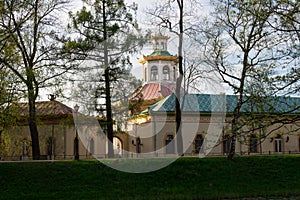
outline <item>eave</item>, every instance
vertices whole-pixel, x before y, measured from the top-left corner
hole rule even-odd
[[[139,63],[144,64],[149,61],[163,60],[166,61],[173,61],[177,63],[179,62],[179,60],[177,56],[164,56],[160,55],[154,56],[146,56],[142,55],[144,56],[140,59],[139,58]]]

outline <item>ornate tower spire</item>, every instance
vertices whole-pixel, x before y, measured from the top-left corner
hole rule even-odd
[[[155,51],[167,51],[167,43],[169,38],[168,36],[164,36],[160,33],[159,33],[156,35],[151,37],[152,43],[152,50]]]
[[[177,74],[177,69],[178,57],[170,54],[167,50],[167,43],[170,36],[165,36],[159,33],[151,37],[152,43],[152,47],[153,51],[150,55],[144,56],[138,61],[143,65],[143,83],[146,84],[151,83],[155,83],[164,85],[168,84],[169,85],[175,85]]]
[[[139,61],[143,67],[143,85],[136,90],[131,96],[130,98],[132,102],[137,101],[144,100],[142,105],[143,109],[147,108],[155,102],[175,92],[176,84],[176,80],[178,72],[177,65],[178,61],[178,57],[169,53],[168,50],[167,45],[169,37],[158,33],[150,38],[152,41],[152,48],[153,52],[148,55],[143,55]]]

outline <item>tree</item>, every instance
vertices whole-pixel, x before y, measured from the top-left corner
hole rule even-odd
[[[35,103],[41,88],[52,86],[56,84],[55,80],[75,66],[74,61],[74,57],[64,50],[64,43],[61,41],[63,28],[60,27],[61,23],[59,16],[68,2],[67,0],[52,0],[48,1],[32,0],[19,1],[15,0],[2,0],[1,7],[0,38],[1,42],[0,63],[8,69],[16,76],[21,84],[20,88],[27,88],[23,91],[28,101],[29,109],[29,119],[28,119],[32,143],[32,153],[33,159],[39,159],[40,155],[39,140]]]
[[[188,3],[181,0],[166,0],[160,5],[156,6],[156,8],[148,13],[156,19],[156,24],[163,29],[166,29],[178,37],[178,76],[176,80],[176,87],[175,91],[176,95],[175,106],[176,130],[177,153],[180,157],[184,154],[183,149],[182,127],[181,112],[181,108],[183,104],[181,104],[181,99],[183,103],[184,102],[183,98],[181,94],[182,90],[182,85],[184,74],[185,74],[184,70],[183,46],[184,48],[184,34],[188,34],[190,28],[193,27],[193,18],[196,17],[197,8],[200,4],[195,1],[192,1]]]
[[[4,156],[9,155],[8,154],[10,150],[10,136],[8,132],[4,130],[6,130],[16,124],[16,119],[18,118],[17,111],[14,106],[19,99],[20,95],[18,94],[16,80],[14,80],[14,76],[6,70],[4,66],[0,66],[0,159]]]
[[[93,91],[95,91],[94,97],[92,101],[94,105],[94,109],[98,112],[105,111],[107,123],[108,151],[108,157],[113,157],[113,126],[112,103],[112,83],[118,80],[123,72],[127,64],[128,67],[128,54],[132,53],[144,43],[144,39],[139,32],[140,32],[134,19],[134,13],[137,8],[135,4],[131,6],[127,6],[123,0],[103,0],[99,1],[83,1],[88,6],[83,8],[75,14],[71,13],[72,23],[71,27],[78,35],[78,37],[68,43],[69,48],[80,49],[82,53],[88,55],[87,60],[91,61],[90,65],[92,65],[91,70],[101,78],[94,79]],[[105,103],[102,102],[103,98],[105,99]]]
[[[128,69],[123,71],[118,79],[118,80],[112,83],[113,87],[112,92],[112,102],[114,102],[112,106],[113,113],[114,117],[115,122],[116,120],[117,128],[119,130],[114,130],[117,131],[126,131],[128,127],[127,128],[128,123],[127,123],[131,118],[132,114],[130,109],[130,105],[129,98],[130,96],[136,89],[137,88],[142,85],[141,81],[137,79],[134,75],[131,74],[131,68]]]
[[[250,0],[244,1],[236,0],[232,1],[223,0],[219,1],[214,1],[215,10],[212,15],[214,19],[197,28],[203,33],[196,36],[202,42],[204,55],[206,64],[212,67],[217,73],[220,79],[230,86],[233,92],[238,95],[238,99],[236,103],[231,122],[231,143],[230,152],[228,158],[233,159],[235,151],[235,146],[237,137],[242,137],[242,130],[243,124],[241,118],[241,112],[242,106],[250,102],[260,102],[260,108],[262,108],[261,103],[265,104],[273,95],[283,95],[289,92],[290,85],[293,85],[293,81],[284,82],[288,78],[285,76],[292,72],[298,58],[295,58],[295,45],[299,47],[299,40],[292,35],[289,30],[285,29],[286,24],[282,23],[288,21],[289,15],[285,16],[277,9],[286,8],[285,12],[290,12],[293,6],[285,6],[287,1],[271,1]],[[299,16],[299,9],[296,13],[292,16]],[[276,124],[276,121],[271,122]]]

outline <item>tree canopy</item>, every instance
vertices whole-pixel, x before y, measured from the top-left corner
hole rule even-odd
[[[1,4],[0,37],[0,59],[1,65],[14,74],[20,84],[19,88],[24,92],[25,96],[28,100],[29,108],[29,125],[31,134],[33,159],[39,159],[40,154],[36,115],[35,102],[39,94],[41,88],[49,87],[55,85],[59,85],[57,79],[63,74],[71,70],[76,66],[75,59],[69,52],[66,52],[64,48],[62,23],[59,17],[61,12],[63,12],[65,7],[69,2],[66,0],[52,0],[48,1],[32,0],[19,1],[15,0],[3,0]]]
[[[197,35],[195,36],[203,47],[205,65],[210,66],[217,74],[220,79],[230,87],[233,92],[239,96],[231,123],[231,147],[229,157],[231,160],[235,151],[236,138],[242,134],[241,115],[240,111],[243,104],[250,101],[261,103],[267,103],[268,96],[282,95],[291,94],[292,89],[297,83],[299,56],[299,39],[297,36],[299,32],[296,27],[299,20],[299,6],[293,6],[297,1],[271,1],[249,0],[245,1],[235,0],[233,1],[221,0],[212,2],[215,9],[212,14],[213,17],[198,27]]]
[[[108,150],[109,157],[113,157],[112,141],[113,143],[113,118],[112,101],[117,100],[124,93],[120,94],[122,88],[117,86],[121,81],[125,87],[126,78],[123,77],[128,75],[131,68],[131,64],[129,59],[129,55],[141,48],[145,40],[138,27],[134,16],[137,8],[136,4],[126,5],[123,0],[104,0],[102,1],[83,1],[86,5],[79,11],[75,13],[69,13],[72,20],[70,27],[77,36],[68,42],[66,46],[71,49],[76,49],[86,56],[86,60],[88,64],[83,65],[82,72],[76,76],[82,81],[74,81],[75,84],[86,85],[89,90],[89,100],[88,104],[89,110],[94,110],[94,113],[99,114],[105,113],[107,124],[107,135],[110,142]]]

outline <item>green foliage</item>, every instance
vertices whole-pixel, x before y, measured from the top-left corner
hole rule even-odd
[[[92,1],[84,2],[88,4],[89,8],[85,7],[75,13],[70,12],[69,14],[72,20],[72,24],[68,24],[70,29],[74,29],[78,36],[79,39],[75,39],[76,43],[82,43],[89,44],[91,48],[95,48],[102,45],[101,43],[105,42],[115,50],[123,47],[118,47],[124,45],[121,41],[117,41],[118,38],[122,33],[125,40],[126,34],[131,35],[132,28],[136,28],[132,12],[136,11],[136,6],[131,6],[125,5],[124,0],[109,0],[107,1]],[[133,43],[136,41],[130,41]],[[114,45],[118,44],[119,46]]]
[[[11,150],[11,142],[10,135],[7,133],[6,132],[2,132],[2,130],[0,130],[0,157],[2,158],[9,155],[9,154]]]
[[[299,57],[297,52],[300,46],[299,29],[295,28],[299,25],[299,21],[300,11],[296,1],[250,0],[243,1],[239,0],[226,1],[227,0],[213,1],[215,8],[212,14],[213,18],[202,31],[205,39],[202,38],[204,46],[205,63],[210,66],[217,72],[222,81],[228,85],[234,93],[238,94],[239,96],[233,116],[232,125],[232,144],[231,152],[234,153],[235,136],[243,132],[243,127],[253,127],[253,132],[268,126],[276,124],[281,126],[285,123],[293,123],[297,121],[298,115],[291,120],[285,120],[288,118],[278,111],[276,117],[271,117],[267,115],[256,116],[256,110],[249,110],[249,115],[245,119],[241,119],[241,109],[243,104],[250,102],[256,105],[256,109],[259,109],[261,113],[271,113],[276,107],[276,103],[272,106],[270,101],[270,97],[298,94],[299,84],[299,73],[294,71],[299,62]],[[299,105],[287,105],[291,111],[299,109]],[[256,123],[259,118],[262,123]],[[285,112],[285,114],[291,114],[292,112]],[[253,123],[248,120],[254,120]]]
[[[61,21],[58,14],[64,9],[68,2],[64,0],[34,1],[36,0],[12,1],[5,0],[1,2],[1,11],[0,36],[1,41],[0,48],[0,59],[1,67],[3,66],[15,77],[14,81],[19,85],[15,88],[27,98],[29,105],[29,122],[31,129],[33,155],[36,160],[39,156],[39,146],[38,133],[36,121],[35,102],[39,95],[40,89],[47,87],[52,89],[59,86],[63,79],[61,75],[71,71],[78,65],[78,58],[74,58],[72,52],[64,50],[64,39],[63,34],[59,31],[63,30]]]
[[[281,18],[289,21],[293,20],[294,25],[299,23],[299,17],[300,11],[298,5],[297,7],[294,0],[289,3],[285,1],[269,1],[253,0],[241,1],[237,0],[231,1],[220,1],[213,1],[216,9],[213,15],[217,18],[213,26],[215,30],[218,30],[218,38],[212,48],[216,54],[212,54],[220,63],[220,69],[225,67],[226,71],[220,70],[220,71],[225,82],[229,84],[235,92],[245,91],[245,93],[251,93],[250,89],[266,95],[277,94],[279,89],[281,93],[290,91],[288,85],[292,82],[290,78],[288,84],[278,77],[283,76],[292,69],[297,62],[295,57],[295,53],[299,47],[300,41],[297,37],[300,31],[290,26],[287,29],[287,23],[278,19]],[[292,18],[284,14],[292,13]],[[238,67],[241,73],[235,73]],[[240,88],[242,85],[249,88]],[[209,38],[214,34],[213,32]]]
[[[83,104],[83,109],[90,114],[105,115],[110,101],[117,102],[114,106],[119,113],[124,111],[124,107],[128,104],[128,97],[137,85],[138,81],[130,72],[132,67],[130,62],[129,55],[139,50],[146,41],[145,37],[142,35],[141,30],[137,27],[135,19],[135,13],[137,9],[136,4],[128,5],[122,0],[109,0],[107,1],[83,1],[88,5],[75,13],[69,12],[72,23],[68,26],[75,34],[64,47],[71,51],[77,49],[79,54],[85,54],[87,64],[82,65],[81,72],[77,73],[82,79],[73,83],[76,87],[72,98]],[[108,90],[110,94],[111,99],[106,98]],[[107,82],[111,86],[107,89]]]
[[[17,87],[19,86],[18,82],[15,81],[15,76],[8,70],[4,67],[0,67],[0,132],[1,132],[7,128],[11,127],[15,125],[18,118],[18,111],[14,105],[19,100],[21,96],[19,92],[17,91]]]

